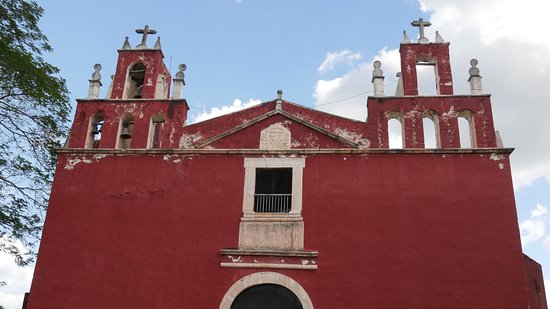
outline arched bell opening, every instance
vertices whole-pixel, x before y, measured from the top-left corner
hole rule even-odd
[[[145,74],[146,68],[145,64],[141,62],[137,62],[129,66],[127,76],[123,98],[126,99],[137,99],[142,98],[142,94],[145,78]]]
[[[459,135],[461,148],[476,148],[477,146],[475,127],[474,120],[474,113],[469,110],[463,110],[458,113],[458,117]]]
[[[388,114],[387,119],[388,117],[387,127],[388,125],[388,147],[391,149],[401,149],[405,148],[404,122],[404,118],[402,112],[395,111]]]
[[[85,148],[99,148],[104,120],[103,116],[99,112],[90,117],[85,144]]]
[[[165,121],[165,117],[161,113],[157,113],[152,117],[150,122],[148,138],[147,147],[149,149],[157,149],[162,147],[161,139]]]
[[[134,119],[133,115],[129,113],[125,113],[121,118],[119,123],[119,127],[117,141],[117,149],[125,149],[130,148],[133,130],[134,124]]]
[[[424,144],[424,148],[428,149],[433,148],[441,148],[440,131],[439,118],[437,113],[433,110],[429,110],[423,113],[423,122]]]

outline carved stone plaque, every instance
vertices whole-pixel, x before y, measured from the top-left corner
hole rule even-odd
[[[291,141],[291,135],[289,130],[282,125],[278,123],[272,125],[261,131],[260,142],[260,149],[269,150],[281,150],[290,149]]]

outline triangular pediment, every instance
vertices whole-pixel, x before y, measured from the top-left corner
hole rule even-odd
[[[310,109],[291,103],[281,104],[277,106],[272,101],[238,112],[222,116],[186,127],[180,144],[182,148],[209,149],[252,149],[275,150],[298,149],[348,148],[367,148],[369,143],[366,133],[366,123],[352,120]]]

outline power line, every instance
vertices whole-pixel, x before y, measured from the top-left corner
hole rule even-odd
[[[371,90],[365,91],[361,93],[351,96],[344,98],[315,105],[315,107],[323,106],[340,102],[355,98],[373,92],[372,88]],[[203,110],[203,111],[207,111],[207,108],[204,106],[197,106],[189,105],[189,107],[191,107]],[[394,84],[398,82],[397,78],[384,86],[388,86]]]
[[[371,90],[366,91],[352,96],[336,100],[327,102],[320,104],[315,105],[315,107],[327,105],[336,103],[354,98],[373,92],[372,88]],[[394,84],[399,80],[397,79],[387,84],[386,85],[386,86]]]

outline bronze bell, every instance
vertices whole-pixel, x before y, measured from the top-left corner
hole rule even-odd
[[[129,125],[130,124],[123,124],[123,127],[120,136],[121,139],[130,139],[132,137],[130,132]]]
[[[103,124],[104,123],[101,122],[97,123],[93,123],[91,132],[93,135],[97,135],[97,134],[101,133],[101,128]]]

